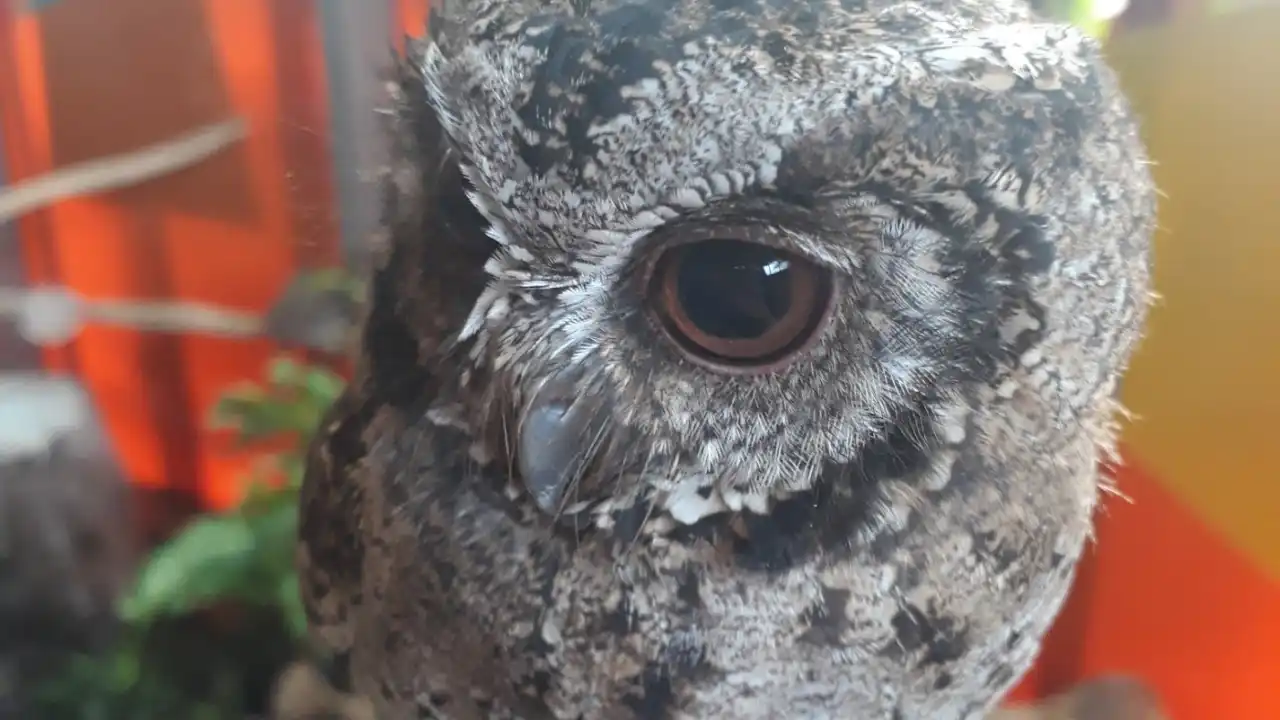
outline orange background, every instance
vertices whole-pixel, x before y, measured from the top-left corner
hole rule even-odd
[[[1280,710],[1280,587],[1280,474],[1271,458],[1272,429],[1280,426],[1280,298],[1271,271],[1280,261],[1280,85],[1271,78],[1280,64],[1280,7],[1211,16],[1200,2],[1136,2],[1111,38],[1110,52],[1142,118],[1164,198],[1157,247],[1157,286],[1165,296],[1123,392],[1140,419],[1129,428],[1120,487],[1133,501],[1109,500],[1071,601],[1048,641],[1043,659],[1017,693],[1023,697],[1054,691],[1104,671],[1134,674],[1153,684],[1179,720],[1271,720]],[[59,0],[37,14],[19,10],[19,0],[0,0],[0,134],[8,179],[19,179],[105,152],[123,150],[238,113],[250,121],[250,138],[232,151],[171,178],[109,195],[61,203],[18,221],[29,281],[65,283],[93,297],[176,297],[264,311],[297,269],[337,263],[339,248],[319,1],[313,0]],[[201,425],[216,396],[231,382],[260,375],[272,344],[88,328],[73,344],[44,352],[47,367],[79,373],[101,406],[127,469],[140,484],[188,489],[215,508],[236,500],[245,459],[229,457]],[[425,0],[383,0],[394,3],[390,42],[425,25]]]

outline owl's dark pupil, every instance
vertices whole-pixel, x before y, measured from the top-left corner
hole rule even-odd
[[[754,373],[778,370],[818,339],[833,306],[835,282],[831,272],[796,253],[782,251],[765,244],[725,238],[688,242],[665,248],[655,256],[649,268],[645,300],[651,315],[664,335],[686,359],[717,371]]]
[[[708,335],[728,339],[747,339],[761,336],[788,313],[791,303],[791,272],[788,257],[765,246],[728,239],[715,239],[691,245],[682,255],[677,274],[677,292],[684,313],[697,328]]]

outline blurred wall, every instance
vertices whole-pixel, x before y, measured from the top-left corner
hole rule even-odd
[[[27,178],[70,163],[157,142],[201,125],[242,114],[250,125],[249,139],[197,167],[123,191],[64,202],[22,218],[15,226],[28,283],[62,283],[89,297],[178,298],[264,311],[298,269],[337,263],[344,215],[334,177],[350,189],[353,168],[336,171],[334,157],[351,158],[350,144],[330,133],[332,89],[339,85],[351,97],[348,77],[330,78],[322,0],[56,0],[35,10],[23,0],[0,0],[0,127],[7,181]],[[77,373],[98,400],[129,475],[142,485],[186,489],[218,508],[238,498],[246,460],[227,455],[224,440],[203,431],[204,419],[215,398],[233,381],[258,376],[274,348],[269,342],[139,333],[108,327],[89,327],[71,344],[42,352],[47,368]],[[341,120],[372,107],[342,109]]]
[[[1280,425],[1280,130],[1280,6],[1239,12],[1119,38],[1110,52],[1144,124],[1162,193],[1155,282],[1163,297],[1124,389],[1125,400],[1140,417],[1126,437],[1136,452],[1180,499],[1195,506],[1207,522],[1256,560],[1272,577],[1280,577],[1280,467],[1273,458],[1275,433]]]

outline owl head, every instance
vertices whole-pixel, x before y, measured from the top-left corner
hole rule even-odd
[[[939,443],[958,434],[956,411],[1016,397],[1053,407],[1068,435],[1093,411],[1127,356],[1145,305],[1145,239],[1153,206],[1135,129],[1094,41],[1068,26],[1040,21],[1013,1],[661,0],[479,0],[431,18],[432,37],[413,49],[396,82],[394,158],[387,175],[387,249],[375,279],[364,339],[366,376],[390,397],[470,432],[474,454],[507,462],[515,490],[549,514],[572,515],[651,499],[685,522],[722,509],[755,509],[837,474],[859,486],[924,466]]]

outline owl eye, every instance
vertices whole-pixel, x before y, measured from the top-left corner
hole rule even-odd
[[[762,372],[779,369],[815,341],[830,315],[835,286],[832,273],[797,255],[757,243],[721,238],[670,246],[656,260],[649,281],[647,302],[669,338],[689,359],[716,370],[730,372]]]

